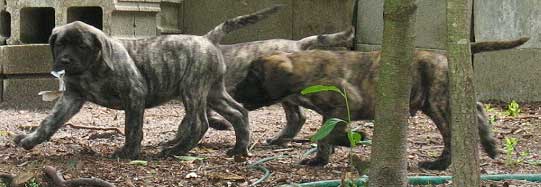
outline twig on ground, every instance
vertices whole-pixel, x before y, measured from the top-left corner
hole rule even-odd
[[[116,132],[122,135],[124,135],[123,129],[119,128],[111,127],[103,127],[87,126],[75,125],[70,123],[66,123],[65,125],[75,129],[82,129],[97,130],[106,131],[111,130]],[[40,126],[32,125],[24,125],[17,127],[24,130],[33,130],[39,127]]]
[[[106,187],[117,187],[113,184],[108,182],[101,179],[95,178],[82,178],[67,180],[64,179],[61,173],[60,173],[54,168],[50,166],[45,166],[44,169],[44,173],[45,171],[46,178],[50,187],[74,187],[85,186]]]
[[[64,124],[67,126],[70,126],[71,128],[80,129],[98,130],[106,131],[111,130],[116,132],[122,135],[124,135],[124,133],[122,129],[121,128],[109,127],[103,127],[85,126],[76,125],[69,123]]]
[[[259,139],[257,139],[249,148],[248,150],[252,150],[255,146],[255,145],[259,143]]]

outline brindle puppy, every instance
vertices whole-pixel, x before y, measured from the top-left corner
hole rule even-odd
[[[18,135],[15,139],[16,144],[26,149],[30,149],[42,142],[46,141],[67,121],[78,112],[84,103],[88,101],[110,108],[125,110],[125,129],[126,133],[125,145],[114,153],[113,157],[136,159],[139,155],[143,133],[142,129],[144,109],[157,106],[172,99],[180,97],[186,109],[186,114],[179,127],[173,144],[163,149],[162,153],[168,155],[185,154],[197,144],[208,128],[206,113],[207,105],[233,123],[236,136],[236,143],[233,149],[228,151],[228,155],[248,155],[249,133],[247,111],[227,94],[223,78],[225,70],[222,53],[208,37],[213,36],[171,35],[131,40],[118,40],[108,37],[101,31],[89,25],[77,21],[54,29],[49,41],[54,59],[54,72],[65,70],[66,91],[55,105],[52,112],[40,125],[37,129],[26,135]],[[275,12],[278,7],[276,6],[250,15],[238,17],[221,24],[219,28],[233,30],[256,22]]]
[[[320,51],[306,51],[293,53],[280,53],[260,58],[252,63],[248,74],[244,80],[237,85],[234,98],[243,104],[249,110],[276,103],[285,99],[299,105],[313,110],[323,115],[324,119],[335,118],[345,119],[347,114],[345,105],[340,95],[332,93],[321,93],[304,96],[299,94],[302,89],[314,85],[335,85],[345,89],[348,97],[352,120],[370,120],[374,119],[375,84],[381,55],[380,51],[368,52],[342,52]],[[410,111],[413,116],[419,110],[430,117],[439,129],[444,141],[444,148],[440,157],[434,161],[428,161],[420,163],[421,168],[444,170],[450,165],[450,130],[448,124],[449,119],[448,80],[447,74],[448,70],[446,55],[427,51],[417,51],[412,66],[412,78],[410,102]],[[349,146],[344,126],[338,126],[328,137],[318,142],[318,150],[315,158],[303,160],[300,164],[315,165],[324,165],[328,163],[329,157],[332,152],[332,145]],[[485,151],[492,159],[497,155],[495,141],[488,126],[486,114],[481,104],[477,102],[477,114],[481,143]],[[528,39],[521,39],[516,41],[506,42],[488,42],[476,44],[472,48],[473,52],[511,48],[525,43]]]
[[[338,46],[344,46],[352,43],[354,29],[350,28],[346,30],[338,33],[311,36],[298,40],[274,39],[250,42],[228,45],[219,45],[225,58],[225,62],[227,67],[227,71],[225,77],[226,87],[229,93],[233,92],[237,84],[246,77],[250,63],[257,58],[268,55],[278,51],[287,52],[294,52],[323,47]],[[286,100],[281,103],[285,113],[287,122],[286,127],[282,130],[278,136],[268,141],[271,144],[275,144],[280,145],[289,142],[300,130],[305,121],[305,117],[300,107],[294,103],[290,102]],[[217,129],[226,129],[231,126],[229,122],[209,112],[209,121],[210,127]],[[227,32],[216,32],[220,29],[214,29],[212,32],[215,37],[209,37],[215,41],[219,42]],[[220,36],[215,33],[222,33]],[[212,35],[210,33],[206,35]]]

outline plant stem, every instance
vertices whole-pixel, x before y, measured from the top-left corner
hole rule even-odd
[[[348,118],[348,126],[349,128],[349,123],[351,123],[351,117],[350,110],[348,102],[347,93],[345,89],[346,88],[341,88],[343,89],[343,93],[341,93],[345,100],[346,107]]]

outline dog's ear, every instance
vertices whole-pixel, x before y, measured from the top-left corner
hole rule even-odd
[[[115,71],[114,63],[118,62],[124,59],[126,57],[123,57],[125,51],[123,47],[113,41],[108,39],[108,38],[103,35],[99,34],[95,34],[96,38],[96,41],[98,41],[98,44],[102,58],[106,65],[113,71]]]
[[[49,38],[49,45],[51,50],[52,58],[53,56],[53,61],[54,63],[55,55],[54,51],[55,43],[55,42],[57,38],[58,32],[56,28],[54,29],[53,29],[50,37]]]

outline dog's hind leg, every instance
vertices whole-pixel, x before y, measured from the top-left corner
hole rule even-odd
[[[221,115],[232,124],[234,129],[236,138],[236,142],[234,148],[228,151],[227,153],[229,156],[234,155],[238,155],[249,156],[248,149],[250,138],[250,134],[248,116],[248,111],[245,109],[238,103],[226,92],[225,87],[223,81],[218,81],[213,87],[208,99],[209,101],[210,107]]]
[[[207,115],[210,127],[217,130],[229,130],[232,126],[232,124],[228,121],[222,118],[217,114],[210,109],[208,109]]]
[[[191,150],[192,148],[196,146],[206,132],[208,128],[208,122],[206,114],[207,101],[207,97],[208,89],[195,89],[191,90],[184,90],[182,97],[186,113],[179,126],[177,132],[175,139],[172,140],[167,143],[167,146],[162,149],[162,155],[181,155],[185,154]]]
[[[297,105],[287,101],[281,103],[285,113],[287,123],[285,127],[281,131],[278,136],[267,140],[268,144],[277,145],[284,145],[291,141],[299,132],[302,128],[306,120],[306,118],[303,113],[301,108]]]
[[[427,103],[427,106],[422,111],[429,116],[436,125],[442,136],[444,143],[444,147],[442,152],[438,159],[434,161],[425,161],[419,163],[419,167],[426,169],[435,170],[444,170],[448,168],[451,163],[451,130],[449,124],[449,115],[448,115],[450,111],[448,106],[449,106],[446,98],[443,98],[436,101],[445,101],[445,103],[438,103],[433,99]]]
[[[478,121],[479,131],[480,141],[483,148],[490,158],[494,158],[496,157],[498,152],[496,146],[496,141],[493,137],[492,134],[491,129],[488,123],[487,116],[481,103],[477,102],[476,105],[476,114]]]

